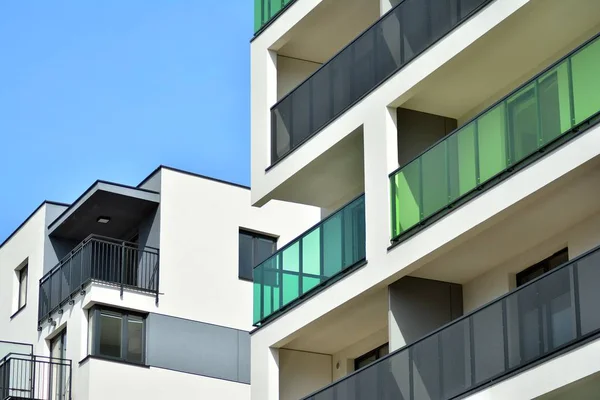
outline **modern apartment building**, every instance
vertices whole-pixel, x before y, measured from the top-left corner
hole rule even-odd
[[[71,204],[44,202],[0,247],[0,399],[75,400],[200,398],[205,399],[250,399],[250,331],[252,327],[252,267],[321,218],[319,208],[274,201],[261,208],[251,207],[249,188],[165,167],[160,167],[136,187],[101,181],[96,182]]]
[[[252,204],[261,207],[275,199],[320,207],[322,220],[254,268],[254,325],[251,337],[251,400],[496,399],[596,399],[600,390],[600,126],[600,0],[255,0],[255,35],[251,42]]]

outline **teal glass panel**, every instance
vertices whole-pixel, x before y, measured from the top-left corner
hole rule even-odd
[[[305,276],[302,279],[302,289],[303,289],[302,293],[305,293],[309,291],[321,283],[321,279],[313,277],[309,277]]]
[[[262,14],[261,16],[262,10],[262,4],[263,0],[254,0],[254,30],[255,32],[259,30],[262,26]]]
[[[484,182],[505,169],[508,165],[508,156],[506,150],[506,144],[507,136],[505,118],[506,120],[505,111],[506,107],[504,102],[497,106],[482,116],[476,121],[477,125],[477,132],[479,164],[479,183]]]
[[[600,79],[598,79],[598,74],[600,70],[600,40],[597,39],[585,47],[572,56],[571,61],[573,88],[573,95],[575,124],[578,124],[597,113],[600,109]]]
[[[282,5],[283,0],[265,0],[269,2],[270,2],[270,14],[269,18],[270,18],[277,14],[282,8],[283,4]]]
[[[255,299],[253,302],[253,323],[257,323],[262,318],[261,311],[261,302],[262,304],[261,297],[261,283],[256,281],[256,277],[254,282],[253,285],[253,298]],[[259,301],[255,300],[259,298]],[[256,270],[255,273],[256,275]]]
[[[283,277],[282,281],[283,285],[283,299],[282,306],[283,306],[298,298],[300,294],[299,287],[299,275],[287,273],[283,272]]]
[[[291,271],[300,272],[300,262],[299,257],[300,241],[290,246],[285,249],[282,254],[283,258],[283,262],[282,269],[287,271]]]
[[[320,258],[321,254],[320,241],[320,236],[321,228],[319,227],[311,232],[302,239],[302,253],[303,273],[307,274],[320,275],[321,273]]]
[[[443,141],[424,153],[421,157],[422,161],[421,167],[422,171],[422,196],[423,212],[421,218],[426,218],[438,211],[448,204],[448,185],[447,142]]]
[[[339,213],[328,219],[322,226],[323,232],[323,276],[330,277],[338,273],[342,270],[342,224],[343,222],[342,213]]]
[[[366,239],[364,234],[365,230],[365,217],[364,202],[355,202],[344,209],[343,214],[344,221],[343,223],[344,231],[343,256],[344,262],[343,267],[344,269],[351,266],[356,263],[356,262],[365,258],[365,245]]]
[[[262,263],[254,268],[254,293],[253,318],[255,326],[262,323],[271,315],[285,306],[295,301],[303,294],[308,292],[350,266],[365,258],[365,231],[364,196],[361,196],[324,220],[321,224],[307,232],[281,249]]]
[[[393,185],[395,185],[395,198],[393,201],[394,212],[396,213],[396,222],[394,227],[394,236],[399,234],[418,223],[421,218],[421,210],[422,206],[421,197],[421,159],[419,158],[404,166],[393,178]]]
[[[459,197],[464,195],[475,188],[477,184],[476,165],[476,147],[475,145],[476,123],[471,123],[447,138],[448,146],[449,184],[449,202],[453,201]]]
[[[508,118],[508,125],[510,136],[510,142],[512,146],[513,161],[516,162],[521,160],[535,151],[538,147],[538,136],[540,132],[537,96],[537,84],[532,84],[525,87],[509,98],[506,103]]]

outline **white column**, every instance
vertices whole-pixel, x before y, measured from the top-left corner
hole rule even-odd
[[[271,120],[270,107],[277,102],[277,53],[274,51],[261,49],[259,46],[251,46],[251,139],[252,169],[251,182],[253,186],[261,182],[260,178],[264,173],[265,169],[270,165],[271,153]],[[252,191],[252,202],[255,203],[255,196],[257,197],[263,192],[258,188]]]
[[[262,345],[258,340],[251,339],[251,400],[279,400],[279,350]]]

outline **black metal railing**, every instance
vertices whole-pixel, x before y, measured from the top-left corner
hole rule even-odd
[[[70,360],[60,359],[26,354],[10,353],[0,360],[0,400],[17,399],[56,400],[71,400],[71,372],[72,368]]]
[[[299,85],[275,104],[271,109],[271,163],[275,163],[331,122],[364,96],[382,83],[492,0],[403,0]]]
[[[305,400],[326,400],[415,399],[446,400],[465,394],[560,352],[597,336],[600,332],[600,314],[597,310],[600,303],[600,247],[597,247],[482,307],[446,325],[412,344],[406,346],[305,398]]]
[[[145,247],[141,248],[136,244],[95,235],[91,235],[70,252],[58,265],[40,279],[39,300],[39,322],[43,321],[69,301],[92,280],[120,286],[122,295],[124,287],[142,291],[154,293],[158,303],[159,279],[159,250],[152,247]]]

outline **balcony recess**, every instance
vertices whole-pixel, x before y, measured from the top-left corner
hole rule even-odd
[[[581,132],[594,121],[600,111],[600,78],[597,73],[600,69],[600,35],[592,39],[447,136],[390,175],[391,193],[391,231],[392,241],[397,241],[409,232],[476,195],[499,179],[508,176],[549,149],[557,146],[572,137],[569,133]]]
[[[271,112],[271,163],[276,163],[338,117],[346,110],[467,19],[492,0],[438,0],[434,1],[414,0],[403,0],[347,46],[272,107]]]
[[[549,359],[597,337],[600,333],[600,319],[597,309],[600,298],[600,292],[596,289],[600,283],[600,247],[597,247],[484,306],[450,323],[409,345],[402,348],[308,396],[304,400],[326,400],[416,399],[447,400],[477,390],[486,385],[506,378],[515,372]]]

